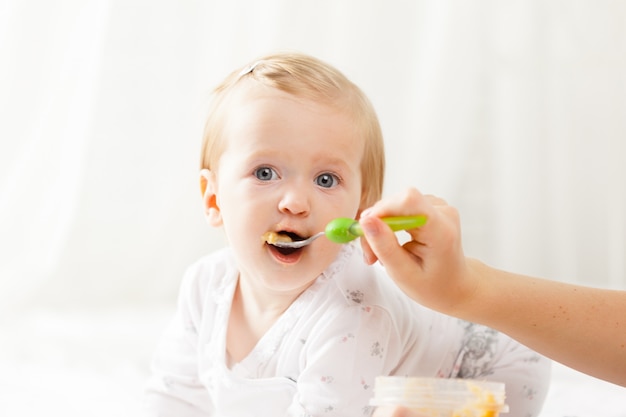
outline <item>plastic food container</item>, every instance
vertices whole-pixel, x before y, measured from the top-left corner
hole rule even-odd
[[[370,401],[370,405],[379,407],[388,406],[403,406],[412,410],[425,417],[498,417],[499,413],[508,412],[508,407],[505,403],[505,387],[504,383],[465,379],[424,378],[408,377],[381,377],[376,378],[374,390],[374,397]]]

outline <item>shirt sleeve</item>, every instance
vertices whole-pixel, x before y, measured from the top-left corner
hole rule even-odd
[[[512,339],[506,335],[488,327],[458,320],[458,325],[463,329],[461,342],[459,348],[450,377],[488,380],[505,383],[506,401],[510,409],[507,417],[525,417],[538,416],[541,410],[549,388],[551,373],[551,361],[543,356]]]
[[[510,409],[506,417],[535,417],[539,415],[548,392],[550,381],[551,361],[502,333],[491,328],[445,315],[415,304],[412,313],[422,325],[414,344],[409,344],[396,375],[423,376],[485,380],[504,383],[506,391],[506,401]],[[416,325],[415,321],[406,320],[400,333],[409,333]]]
[[[186,417],[198,417],[212,415],[212,406],[204,386],[200,383],[198,375],[198,332],[201,316],[201,307],[195,276],[188,270],[183,280],[179,296],[177,311],[162,337],[152,361],[152,375],[147,386],[143,401],[144,417],[163,417],[167,416]]]
[[[382,309],[366,306],[353,306],[319,323],[314,332],[315,336],[306,341],[301,360],[306,363],[297,381],[297,393],[289,410],[289,416],[370,416],[373,410],[369,405],[376,376],[389,373],[391,364],[397,362],[397,358],[389,358],[396,354],[393,345],[397,343],[394,326],[388,313]]]

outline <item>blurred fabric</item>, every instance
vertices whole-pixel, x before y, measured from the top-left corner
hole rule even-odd
[[[133,334],[138,380],[147,373],[148,353],[173,306],[184,267],[200,256],[225,244],[221,231],[211,229],[203,220],[198,182],[200,138],[211,90],[227,73],[265,53],[288,49],[310,53],[336,66],[364,90],[377,109],[386,139],[387,162],[386,195],[412,187],[441,196],[460,210],[466,253],[493,265],[518,272],[602,287],[626,289],[626,2],[602,0],[545,1],[359,0],[306,2],[299,0],[237,1],[2,0],[0,8],[0,324],[0,361],[18,374],[38,373],[36,363],[67,370],[67,362],[51,365],[45,349],[51,327],[78,320],[54,335],[68,335],[68,352],[83,351],[79,336],[104,328],[120,341]],[[3,375],[5,388],[15,380]],[[107,349],[96,343],[88,349]],[[112,349],[122,356],[126,348]]]

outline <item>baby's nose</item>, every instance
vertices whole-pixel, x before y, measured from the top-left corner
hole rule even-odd
[[[291,214],[296,214],[300,215],[309,213],[310,207],[310,198],[306,187],[296,185],[286,190],[279,203],[279,210],[282,212],[287,212]]]

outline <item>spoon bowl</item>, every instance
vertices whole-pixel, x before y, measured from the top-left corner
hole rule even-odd
[[[297,241],[284,241],[282,240],[272,243],[272,245],[281,248],[287,248],[296,249],[301,248],[310,244],[315,240],[321,236],[325,235],[325,232],[320,232],[314,235],[313,235],[306,239]]]

